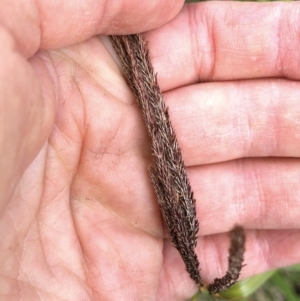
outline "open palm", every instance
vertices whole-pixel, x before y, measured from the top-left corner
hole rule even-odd
[[[183,300],[194,294],[197,288],[184,270],[184,265],[165,232],[148,172],[151,161],[149,142],[140,112],[118,66],[107,36],[92,36],[98,33],[134,33],[134,24],[126,21],[126,16],[138,23],[131,12],[135,4],[127,1],[121,21],[111,23],[110,29],[84,16],[84,7],[77,15],[87,19],[77,28],[86,28],[80,32],[72,29],[77,25],[68,20],[59,35],[55,24],[43,30],[40,48],[57,48],[37,52],[33,57],[35,41],[30,34],[11,38],[3,33],[4,45],[2,57],[5,73],[1,73],[2,108],[1,164],[0,275],[0,300]],[[197,212],[200,225],[199,240],[197,250],[204,280],[209,282],[226,271],[228,239],[225,233],[237,222],[247,229],[246,257],[243,277],[272,268],[299,262],[300,170],[299,150],[300,138],[299,80],[296,31],[284,32],[289,28],[288,19],[278,17],[297,13],[296,5],[272,5],[204,3],[183,8],[175,19],[163,26],[145,34],[170,114],[183,154],[197,202]],[[168,21],[181,7],[165,0],[159,17],[153,8],[145,7],[144,17],[152,14],[153,18],[140,30],[147,30]],[[51,21],[57,25],[65,19],[59,15]],[[40,8],[45,23],[52,18]],[[264,21],[265,12],[272,16]],[[27,44],[30,36],[33,44]]]

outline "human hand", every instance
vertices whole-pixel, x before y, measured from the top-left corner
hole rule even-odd
[[[0,87],[1,152],[0,193],[0,300],[147,300],[155,298],[159,285],[159,277],[162,265],[162,225],[158,208],[148,178],[144,157],[150,158],[150,153],[140,114],[115,62],[105,47],[95,35],[104,34],[130,33],[149,30],[172,19],[182,7],[183,1],[138,2],[117,0],[108,2],[102,1],[62,1],[51,7],[52,1],[38,1],[34,2],[2,1],[0,15],[1,24]],[[59,50],[37,50],[71,46]]]
[[[242,278],[271,269],[299,262],[299,198],[300,194],[297,188],[299,181],[299,167],[298,100],[299,88],[297,68],[297,25],[297,15],[299,7],[294,2],[284,5],[277,3],[270,4],[238,3],[204,3],[193,6],[186,7],[175,20],[158,31],[148,34],[146,38],[150,41],[154,40],[151,51],[155,68],[159,75],[160,85],[165,92],[165,98],[182,151],[197,201],[197,211],[200,224],[200,236],[198,244],[198,253],[203,276],[209,284],[215,277],[224,275],[227,268],[227,258],[228,238],[222,234],[232,228],[234,224],[241,224],[245,227],[247,240],[245,262],[242,274]],[[174,257],[166,254],[165,258],[165,268],[172,277],[171,283],[175,283],[180,274],[174,264]],[[165,43],[168,49],[167,60],[162,60]],[[165,249],[165,254],[171,253],[172,248],[169,244]],[[165,35],[172,36],[172,41],[166,41]]]
[[[49,300],[185,300],[197,289],[185,271],[183,263],[167,237],[163,238],[163,229],[158,207],[149,179],[147,168],[151,161],[151,155],[144,125],[134,99],[112,57],[112,51],[105,37],[84,40],[96,33],[115,33],[100,29],[89,15],[84,22],[70,22],[66,16],[55,20],[52,29],[45,32],[41,48],[52,48],[78,42],[78,44],[63,49],[37,53],[28,63],[18,55],[16,64],[9,70],[8,85],[13,79],[12,96],[12,109],[4,114],[6,130],[16,129],[13,133],[4,131],[2,156],[12,162],[9,168],[1,168],[2,189],[3,197],[0,230],[3,235],[0,247],[1,295],[8,300],[37,300],[42,298]],[[204,279],[209,282],[226,271],[228,238],[224,233],[236,223],[242,224],[247,230],[247,245],[243,277],[272,268],[299,261],[299,210],[296,203],[299,196],[297,190],[299,162],[297,148],[297,89],[297,46],[292,31],[282,35],[277,28],[283,32],[296,23],[296,5],[263,5],[231,3],[203,3],[187,7],[170,23],[146,34],[154,66],[159,76],[159,80],[183,154],[197,202],[200,235],[197,249]],[[34,51],[26,47],[21,53],[27,58]],[[63,33],[57,34],[63,22],[67,22]],[[165,20],[175,14],[178,7],[171,10]],[[206,81],[222,81],[198,84],[199,79]],[[86,16],[82,8],[78,13],[78,17]],[[43,91],[42,97],[37,87],[39,83]],[[46,24],[52,19],[48,16],[42,24]],[[13,178],[18,183],[9,186]],[[155,25],[149,24],[142,31]],[[286,62],[287,50],[290,56]]]

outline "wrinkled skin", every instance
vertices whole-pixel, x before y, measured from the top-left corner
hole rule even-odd
[[[300,160],[299,53],[300,7],[295,3],[256,4],[252,3],[214,2],[182,7],[182,1],[82,1],[81,7],[76,1],[18,1],[1,0],[0,35],[0,152],[1,156],[0,181],[0,300],[131,300],[185,300],[196,292],[197,288],[185,271],[183,263],[165,232],[147,169],[151,163],[151,153],[145,127],[132,94],[123,78],[106,35],[145,32],[154,65],[182,151],[197,202],[197,211],[200,227],[197,251],[204,281],[209,282],[226,272],[228,240],[226,233],[237,222],[245,227],[247,238],[243,278],[274,268],[300,262],[300,248]]]

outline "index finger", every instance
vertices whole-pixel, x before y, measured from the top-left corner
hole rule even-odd
[[[175,19],[164,26],[148,33],[146,37],[149,41],[151,55],[155,69],[158,73],[159,80],[162,90],[169,90],[177,87],[204,81],[233,80],[268,77],[284,77],[292,79],[299,79],[300,75],[298,71],[300,60],[299,52],[300,6],[296,2],[284,3],[256,3],[224,2],[204,2],[196,4],[186,5]]]
[[[0,37],[6,32],[13,37],[14,43],[13,47],[28,58],[34,54],[39,48],[45,49],[63,47],[83,41],[94,35],[101,34],[127,34],[145,31],[160,26],[173,18],[178,12],[183,4],[183,0],[147,1],[123,0],[110,1],[106,0],[97,0],[75,1],[71,0],[59,1],[46,0],[28,1],[20,1],[2,0],[0,12]]]

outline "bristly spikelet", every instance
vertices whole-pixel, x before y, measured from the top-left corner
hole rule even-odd
[[[199,269],[199,262],[195,250],[199,225],[196,216],[195,200],[193,196],[186,172],[181,153],[175,134],[170,121],[168,112],[154,72],[150,60],[147,46],[141,35],[130,35],[126,36],[112,36],[111,41],[119,57],[129,84],[135,95],[139,106],[142,112],[151,142],[153,157],[153,165],[150,169],[150,175],[158,200],[163,218],[172,241],[174,245],[178,250],[192,279],[196,282],[199,288],[202,284]]]
[[[228,270],[225,275],[221,278],[215,278],[213,283],[208,286],[208,289],[211,294],[216,294],[222,292],[226,290],[234,284],[238,279],[240,275],[240,272],[243,266],[242,264],[244,259],[245,243],[245,234],[243,228],[240,226],[235,226],[230,232],[230,245],[228,261]]]
[[[199,225],[196,215],[196,204],[187,175],[179,146],[170,121],[169,115],[152,66],[150,60],[147,45],[140,34],[123,36],[111,36],[112,43],[121,63],[129,85],[134,93],[146,125],[150,139],[153,157],[153,165],[149,170],[151,178],[165,224],[174,245],[180,253],[189,274],[199,287],[204,286],[200,276],[199,263],[195,250]],[[231,239],[228,262],[228,270],[225,276],[221,278],[216,278],[212,284],[208,286],[209,293],[215,294],[224,291],[237,281],[242,267],[245,239],[244,229],[240,226],[236,226],[230,233]]]

